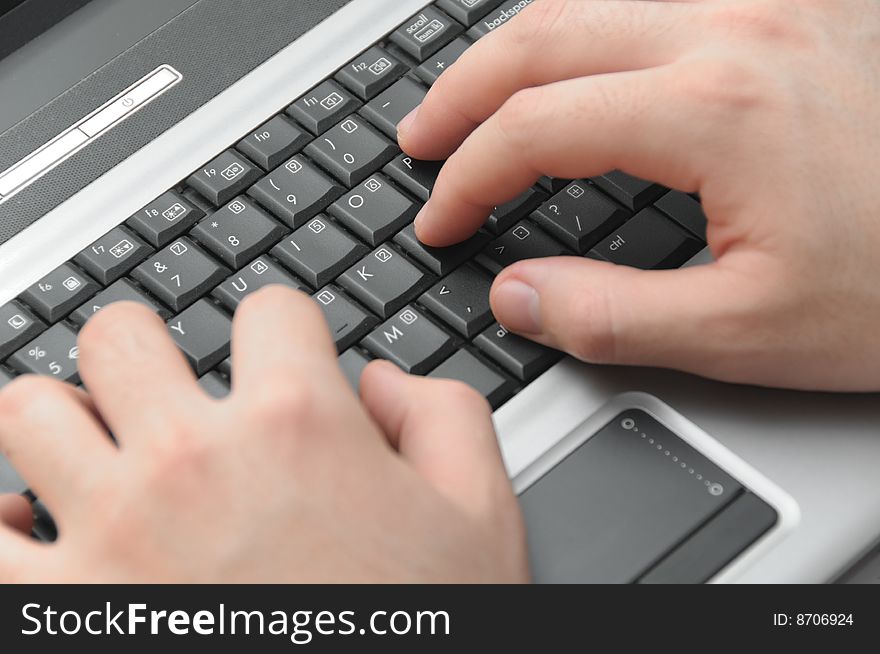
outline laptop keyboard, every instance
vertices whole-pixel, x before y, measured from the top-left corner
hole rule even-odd
[[[126,300],[142,303],[167,320],[169,332],[188,359],[207,393],[219,398],[228,393],[233,371],[229,362],[231,318],[244,297],[267,285],[280,284],[308,292],[323,309],[340,354],[340,365],[355,388],[364,366],[374,358],[388,359],[410,373],[465,381],[484,394],[497,409],[562,358],[561,354],[513,335],[495,320],[488,301],[492,280],[504,267],[524,259],[559,255],[582,256],[645,269],[678,268],[705,247],[706,220],[697,199],[615,171],[591,180],[542,179],[516,199],[495,209],[482,230],[467,242],[444,249],[426,247],[416,240],[412,220],[431,192],[442,163],[416,161],[402,153],[395,142],[397,123],[424,98],[430,85],[476,41],[512,18],[522,3],[517,0],[438,0],[309,92],[141,210],[113,230],[0,309],[0,388],[19,374],[36,373],[78,385],[76,334],[94,313],[110,303]],[[25,485],[0,456],[0,492],[24,492]]]

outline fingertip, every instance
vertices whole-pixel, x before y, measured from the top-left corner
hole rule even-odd
[[[409,153],[406,146],[409,144],[408,139],[412,133],[412,129],[415,124],[418,117],[421,105],[417,106],[398,123],[397,129],[398,143],[405,152]]]
[[[541,312],[540,297],[536,289],[527,283],[515,277],[507,277],[498,281],[493,285],[490,295],[490,303],[494,314],[499,322],[514,332],[529,335],[539,335],[543,330]]]

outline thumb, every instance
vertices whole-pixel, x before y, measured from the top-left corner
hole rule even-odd
[[[735,380],[743,364],[739,357],[748,346],[738,328],[754,303],[751,278],[719,263],[670,271],[644,271],[597,261],[572,257],[523,261],[509,268],[499,275],[492,289],[491,304],[496,317],[507,329],[538,342],[567,352],[579,359],[593,363],[639,365],[674,368],[720,379]]]
[[[491,515],[508,502],[516,502],[504,467],[491,417],[491,410],[485,399],[475,391],[461,382],[420,378],[407,375],[389,362],[374,362],[367,367],[361,378],[361,392],[364,405],[402,457],[444,495],[463,510],[480,515]]]

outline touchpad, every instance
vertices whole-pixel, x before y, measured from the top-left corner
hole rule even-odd
[[[636,409],[624,412],[542,476],[519,496],[528,527],[532,574],[537,583],[635,583],[650,574],[667,581],[700,581],[711,575],[776,522],[775,512],[712,462],[645,412]],[[689,547],[689,542],[700,543],[700,537],[706,546]],[[677,567],[663,576],[669,564]],[[736,507],[736,513],[726,515],[726,510]],[[730,516],[737,516],[732,530]],[[705,548],[714,550],[707,558]]]

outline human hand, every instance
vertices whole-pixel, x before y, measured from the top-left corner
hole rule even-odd
[[[709,219],[708,241],[716,263],[681,270],[644,272],[579,258],[522,261],[501,273],[492,291],[492,306],[499,321],[512,330],[592,362],[672,367],[727,381],[807,389],[880,391],[880,290],[880,194],[874,179],[880,169],[880,3],[873,0],[698,0],[675,2],[598,0],[537,0],[523,15],[476,44],[438,80],[417,112],[400,123],[400,143],[415,159],[449,159],[417,223],[417,234],[427,244],[439,246],[461,241],[477,230],[493,207],[514,198],[542,174],[565,178],[591,177],[615,168],[687,192],[699,192]]]
[[[0,582],[518,582],[528,580],[524,533],[519,510],[500,457],[487,402],[460,383],[412,378],[388,363],[374,363],[363,373],[361,406],[336,363],[336,351],[319,308],[306,296],[276,286],[256,293],[242,304],[233,322],[233,391],[226,401],[214,401],[204,393],[159,318],[139,305],[113,305],[89,321],[80,336],[80,372],[90,396],[46,378],[22,377],[0,392],[0,447],[56,518],[60,536],[54,545],[35,544],[12,528],[29,529],[29,517],[18,498],[0,498]],[[108,427],[118,441],[118,450],[108,436]]]

